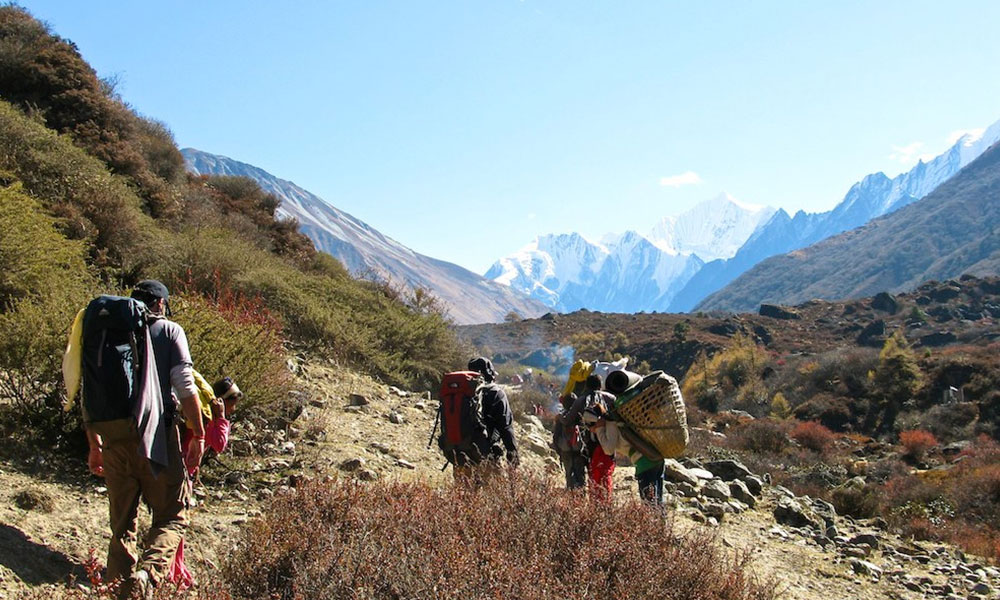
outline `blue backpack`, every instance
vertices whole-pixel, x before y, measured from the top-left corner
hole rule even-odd
[[[148,309],[144,303],[136,299],[107,295],[102,295],[91,301],[86,308],[83,321],[82,350],[83,408],[85,421],[89,423],[110,421],[135,417],[135,409],[139,396],[142,371],[146,362]]]

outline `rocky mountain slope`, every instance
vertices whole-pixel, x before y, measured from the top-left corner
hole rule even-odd
[[[277,212],[283,217],[297,219],[300,231],[310,238],[318,249],[336,257],[353,273],[374,272],[377,276],[411,289],[424,288],[442,301],[455,321],[462,324],[501,321],[511,310],[523,316],[536,316],[545,312],[545,306],[509,287],[495,283],[457,265],[417,253],[292,182],[281,179],[257,167],[228,158],[189,148],[182,150],[188,170],[200,174],[245,176],[257,182],[267,192],[282,200]]]
[[[708,297],[766,258],[803,248],[837,234],[860,226],[880,216],[885,215],[924,197],[957,173],[1000,139],[1000,122],[996,122],[978,136],[969,134],[959,139],[949,150],[927,163],[921,161],[911,170],[891,179],[881,172],[869,175],[853,186],[838,205],[830,211],[822,213],[806,213],[800,210],[793,217],[783,210],[778,211],[748,239],[733,257],[709,262],[679,290],[669,308],[673,312],[687,312],[692,310]]]
[[[996,229],[1000,224],[1000,146],[994,146],[922,200],[855,229],[806,248],[762,262],[725,288],[703,300],[698,309],[745,311],[767,302],[798,303],[813,298],[856,298],[882,291],[894,292],[909,289],[928,279],[949,279],[961,274],[996,275],[1000,266],[1000,243]]]

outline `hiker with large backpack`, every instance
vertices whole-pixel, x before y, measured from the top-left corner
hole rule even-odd
[[[588,457],[584,453],[584,441],[580,426],[564,424],[566,414],[577,400],[576,394],[572,393],[560,398],[561,409],[559,415],[553,423],[553,435],[551,446],[559,455],[564,470],[566,489],[579,489],[586,485]]]
[[[519,462],[513,432],[513,420],[506,394],[494,382],[496,374],[490,361],[484,358],[476,358],[469,362],[468,370],[448,373],[443,376],[440,397],[441,401],[431,441],[439,423],[441,428],[438,444],[449,464],[453,465],[456,478],[470,474],[473,467],[487,461],[495,465],[504,454],[510,464],[515,465]]]
[[[166,579],[168,568],[188,523],[186,509],[189,488],[185,464],[199,464],[204,448],[205,430],[200,411],[198,394],[192,374],[193,366],[185,333],[180,325],[166,318],[169,294],[165,285],[155,280],[145,280],[136,285],[130,298],[100,295],[76,316],[63,362],[63,369],[67,390],[67,410],[82,387],[81,407],[89,445],[88,465],[92,473],[105,479],[110,506],[109,515],[112,534],[108,552],[106,579],[123,579],[120,591],[124,597],[135,591],[145,594]],[[141,498],[147,504],[152,518],[141,559],[137,551],[137,510]],[[193,431],[192,443],[182,456],[176,415],[178,404]]]
[[[515,467],[519,465],[519,457],[513,427],[513,414],[505,391],[495,381],[497,374],[491,361],[484,357],[478,357],[469,361],[468,370],[480,373],[484,382],[478,389],[481,398],[483,417],[488,443],[486,458],[498,463],[503,456],[508,464]]]
[[[613,489],[612,484],[612,477],[615,466],[614,457],[603,450],[595,432],[591,428],[603,426],[599,416],[592,423],[586,423],[589,433],[585,436],[586,448],[589,459],[590,492],[595,498],[610,500]],[[603,382],[600,376],[591,374],[585,379],[584,392],[560,419],[564,426],[582,425],[585,412],[598,415],[607,415],[614,402],[614,396],[602,390]]]

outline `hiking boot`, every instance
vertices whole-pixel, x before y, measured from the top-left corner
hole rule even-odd
[[[154,585],[148,572],[141,568],[125,580],[119,590],[118,598],[123,600],[128,599],[152,600]]]

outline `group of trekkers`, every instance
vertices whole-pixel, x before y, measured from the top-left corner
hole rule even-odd
[[[616,417],[614,409],[616,397],[603,389],[604,382],[600,374],[592,373],[586,376],[580,393],[571,391],[572,377],[565,393],[559,398],[561,409],[553,422],[552,447],[558,452],[564,470],[566,489],[582,489],[589,479],[589,493],[597,499],[610,500],[613,490],[613,475],[616,465],[616,456],[628,457],[634,465],[640,498],[657,506],[662,505],[664,461],[648,458],[626,440],[620,429],[621,423]]]
[[[650,458],[629,443],[621,431],[622,425],[615,412],[616,396],[604,390],[604,382],[599,372],[607,374],[610,368],[623,368],[625,363],[614,365],[607,363],[592,364],[577,361],[560,400],[561,409],[554,419],[551,446],[560,456],[567,489],[584,488],[589,478],[589,493],[597,499],[610,500],[613,490],[612,478],[616,464],[616,456],[626,457],[634,463],[640,498],[658,506],[662,504],[664,463],[661,457]],[[514,467],[519,463],[513,429],[513,415],[506,393],[496,382],[497,374],[491,361],[483,356],[468,361],[468,370],[445,374],[442,382],[440,407],[434,432],[441,425],[438,444],[460,480],[476,473],[493,473],[503,457]]]
[[[193,577],[184,564],[184,534],[188,524],[188,508],[193,505],[192,482],[207,452],[223,453],[228,441],[231,415],[243,392],[228,376],[211,385],[194,369],[186,334],[179,324],[169,319],[169,291],[160,280],[139,281],[129,297],[99,296],[76,315],[63,361],[63,373],[67,391],[66,409],[70,410],[78,393],[82,392],[81,406],[89,448],[87,464],[92,474],[104,478],[108,496],[111,537],[107,558],[106,581],[118,581],[119,597],[150,596],[153,588],[167,581],[185,589],[193,584]],[[147,505],[152,518],[140,560],[137,544],[137,511],[141,499]]]
[[[90,472],[106,481],[111,537],[107,558],[106,581],[118,581],[119,597],[148,596],[165,581],[187,589],[194,581],[184,564],[184,534],[188,525],[188,509],[193,505],[192,482],[205,456],[225,451],[229,435],[230,417],[243,392],[226,376],[210,385],[195,369],[184,328],[170,319],[169,292],[161,281],[140,281],[128,297],[101,295],[79,311],[73,323],[62,365],[67,394],[66,409],[71,409],[78,394],[82,397],[80,404],[89,446],[87,462]],[[609,501],[616,455],[629,456],[635,464],[640,496],[657,505],[662,502],[663,460],[650,460],[626,442],[627,427],[618,422],[615,408],[616,396],[605,391],[596,367],[578,360],[561,399],[562,409],[554,420],[552,447],[560,453],[568,489],[584,488],[589,474],[591,496]],[[432,443],[440,423],[439,446],[458,478],[477,482],[520,464],[509,401],[490,359],[480,356],[468,362],[467,370],[444,374]],[[148,506],[152,521],[139,556],[137,512],[141,500]]]

